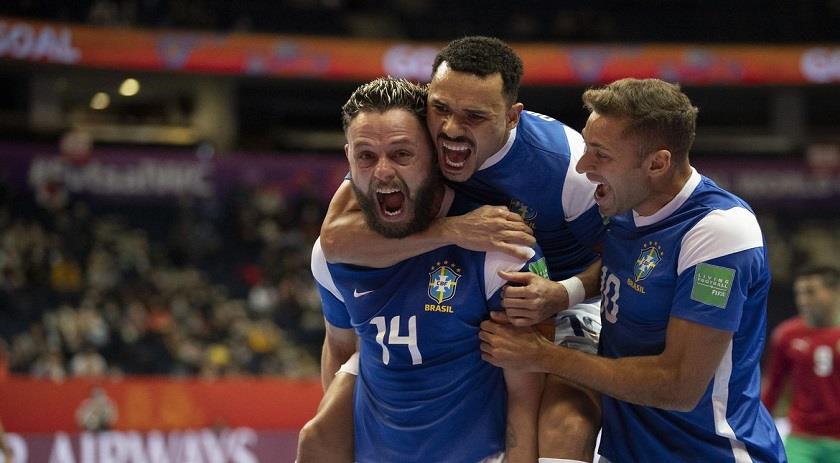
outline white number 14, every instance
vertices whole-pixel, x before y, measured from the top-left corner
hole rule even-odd
[[[393,317],[390,321],[390,332],[388,335],[387,344],[396,345],[407,345],[412,359],[412,365],[422,364],[422,357],[417,344],[417,339],[416,314],[408,319],[408,335],[400,335],[400,316]],[[390,361],[390,355],[389,350],[385,342],[387,327],[385,316],[379,316],[373,318],[369,323],[375,325],[377,329],[376,341],[382,348],[382,360],[385,365],[388,365]]]

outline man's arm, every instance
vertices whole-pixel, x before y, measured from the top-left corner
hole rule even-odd
[[[500,276],[512,284],[506,287],[503,294],[502,306],[514,326],[529,326],[540,322],[580,302],[581,298],[586,299],[600,295],[600,285],[601,259],[597,259],[582,272],[567,280],[562,283],[550,280],[530,272],[499,272]],[[574,292],[576,285],[580,294],[576,294],[571,297],[567,288],[572,287]],[[571,280],[578,278],[579,283]]]
[[[321,357],[321,378],[323,389],[327,391],[336,373],[339,369],[357,350],[357,335],[353,329],[345,329],[336,327],[325,320],[326,332]]]
[[[319,405],[316,415],[304,425],[299,434],[296,463],[345,463],[354,461],[353,395],[356,375],[344,372],[338,373],[339,368],[357,351],[357,336],[354,330],[338,328],[326,321],[326,331],[321,360],[321,379],[325,393]]]
[[[506,461],[510,463],[528,462],[532,463],[538,459],[538,417],[545,376],[544,374],[509,370],[504,370],[508,401],[507,406],[506,441]]]
[[[356,375],[342,372],[336,374],[325,393],[319,405],[316,415],[304,425],[299,434],[296,463],[346,463],[354,461],[354,440],[353,397]]]
[[[454,244],[467,249],[479,251],[496,250],[526,259],[519,246],[532,246],[535,242],[530,229],[519,215],[502,206],[485,206],[462,216],[436,218],[428,229],[400,239],[385,238],[368,227],[352,190],[351,181],[345,180],[339,187],[332,199],[321,229],[321,245],[328,261],[382,268],[390,266],[407,259],[443,246]]]
[[[762,388],[761,399],[764,404],[771,413],[775,410],[779,400],[784,391],[791,365],[789,365],[783,351],[783,337],[781,331],[778,327],[771,337],[769,359],[768,367],[762,382]]]
[[[689,411],[695,407],[705,391],[724,354],[731,346],[732,332],[712,328],[671,316],[667,329],[665,350],[659,355],[616,358],[606,358],[555,345],[535,333],[533,327],[520,328],[490,320],[482,323],[480,332],[482,356],[486,361],[503,368],[555,374],[566,380],[627,402],[670,410]],[[492,313],[493,318],[501,321],[505,320],[505,314]]]

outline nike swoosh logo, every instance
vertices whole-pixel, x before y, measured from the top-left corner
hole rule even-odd
[[[373,292],[374,290],[365,291],[363,292],[359,292],[358,290],[354,289],[354,293],[353,294],[355,298],[358,298]]]

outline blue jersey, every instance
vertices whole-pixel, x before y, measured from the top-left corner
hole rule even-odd
[[[538,252],[527,263],[504,254],[476,252],[453,246],[448,246],[408,259],[388,268],[376,269],[340,264],[327,264],[317,241],[313,251],[312,270],[318,283],[325,317],[330,324],[343,328],[354,328],[360,338],[360,370],[354,396],[355,449],[357,462],[476,462],[505,449],[506,393],[502,370],[482,360],[480,354],[479,327],[491,308],[500,308],[500,289],[505,282],[497,274],[498,270],[541,269],[545,277],[545,264]],[[457,205],[448,209],[451,213],[458,209]]]
[[[784,450],[772,418],[759,400],[759,368],[766,332],[766,306],[770,277],[762,234],[753,212],[745,202],[694,171],[687,184],[673,200],[654,215],[643,217],[631,212],[611,218],[604,243],[601,355],[612,358],[655,355],[664,351],[668,317],[675,317],[733,333],[732,341],[698,405],[689,412],[677,412],[636,405],[603,396],[603,430],[599,453],[613,462],[656,462],[697,461],[720,462],[785,462]]]
[[[524,111],[516,128],[511,131],[507,144],[482,164],[470,179],[462,183],[450,182],[450,187],[482,204],[504,205],[521,215],[534,231],[535,237],[547,259],[550,277],[554,280],[561,280],[577,274],[597,258],[591,247],[603,237],[603,222],[594,199],[595,185],[588,181],[585,176],[576,172],[575,167],[584,150],[584,143],[580,134],[562,123],[542,114]]]

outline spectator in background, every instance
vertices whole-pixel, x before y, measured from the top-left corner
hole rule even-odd
[[[167,211],[180,219],[158,225],[160,210],[145,216],[142,208],[132,209],[131,217],[117,213],[106,215],[74,197],[54,208],[40,207],[30,198],[36,213],[28,217],[26,205],[8,211],[11,215],[0,222],[0,331],[10,342],[9,369],[17,373],[32,374],[60,381],[68,375],[170,374],[175,375],[279,374],[296,377],[317,377],[316,350],[322,339],[312,337],[323,332],[316,289],[308,277],[308,252],[297,250],[309,237],[299,237],[297,201],[282,199],[283,208],[263,208],[257,218],[264,222],[277,222],[277,234],[256,239],[253,246],[243,246],[239,231],[206,219],[197,204],[183,201]],[[218,228],[205,236],[228,234],[217,243],[226,247],[217,261],[243,263],[235,266],[208,265],[205,252],[183,252],[166,239],[180,229],[196,230],[194,222]],[[252,268],[259,277],[248,282],[236,271],[240,268]],[[315,313],[316,326],[303,326],[300,322],[303,314]],[[242,203],[259,203],[248,198],[265,193],[257,188]],[[250,291],[254,299],[245,304]],[[249,339],[249,332],[261,333]],[[140,224],[136,229],[126,224]]]
[[[105,359],[89,344],[85,344],[80,351],[74,354],[70,361],[70,372],[72,376],[79,377],[93,377],[102,376],[107,373],[107,365]]]
[[[95,432],[102,431],[106,431],[112,428],[118,417],[117,407],[107,394],[104,389],[98,386],[94,386],[90,392],[90,396],[82,402],[76,412],[76,419],[81,429]]]
[[[10,366],[9,352],[8,345],[4,339],[0,337],[0,382],[4,381],[8,378]]]
[[[824,266],[806,267],[797,274],[793,285],[796,305],[799,315],[782,323],[774,330],[770,345],[769,367],[766,372],[762,399],[770,411],[776,409],[786,384],[790,382],[792,398],[787,415],[793,428],[785,442],[788,458],[791,463],[836,461],[840,452],[840,269]]]
[[[12,463],[13,459],[13,454],[10,447],[7,442],[5,433],[2,421],[0,421],[0,456],[2,456],[2,460],[0,460],[0,463]]]
[[[48,379],[57,382],[61,382],[66,378],[67,374],[64,363],[62,353],[57,349],[52,349],[41,354],[36,360],[32,366],[29,373],[34,377]]]

